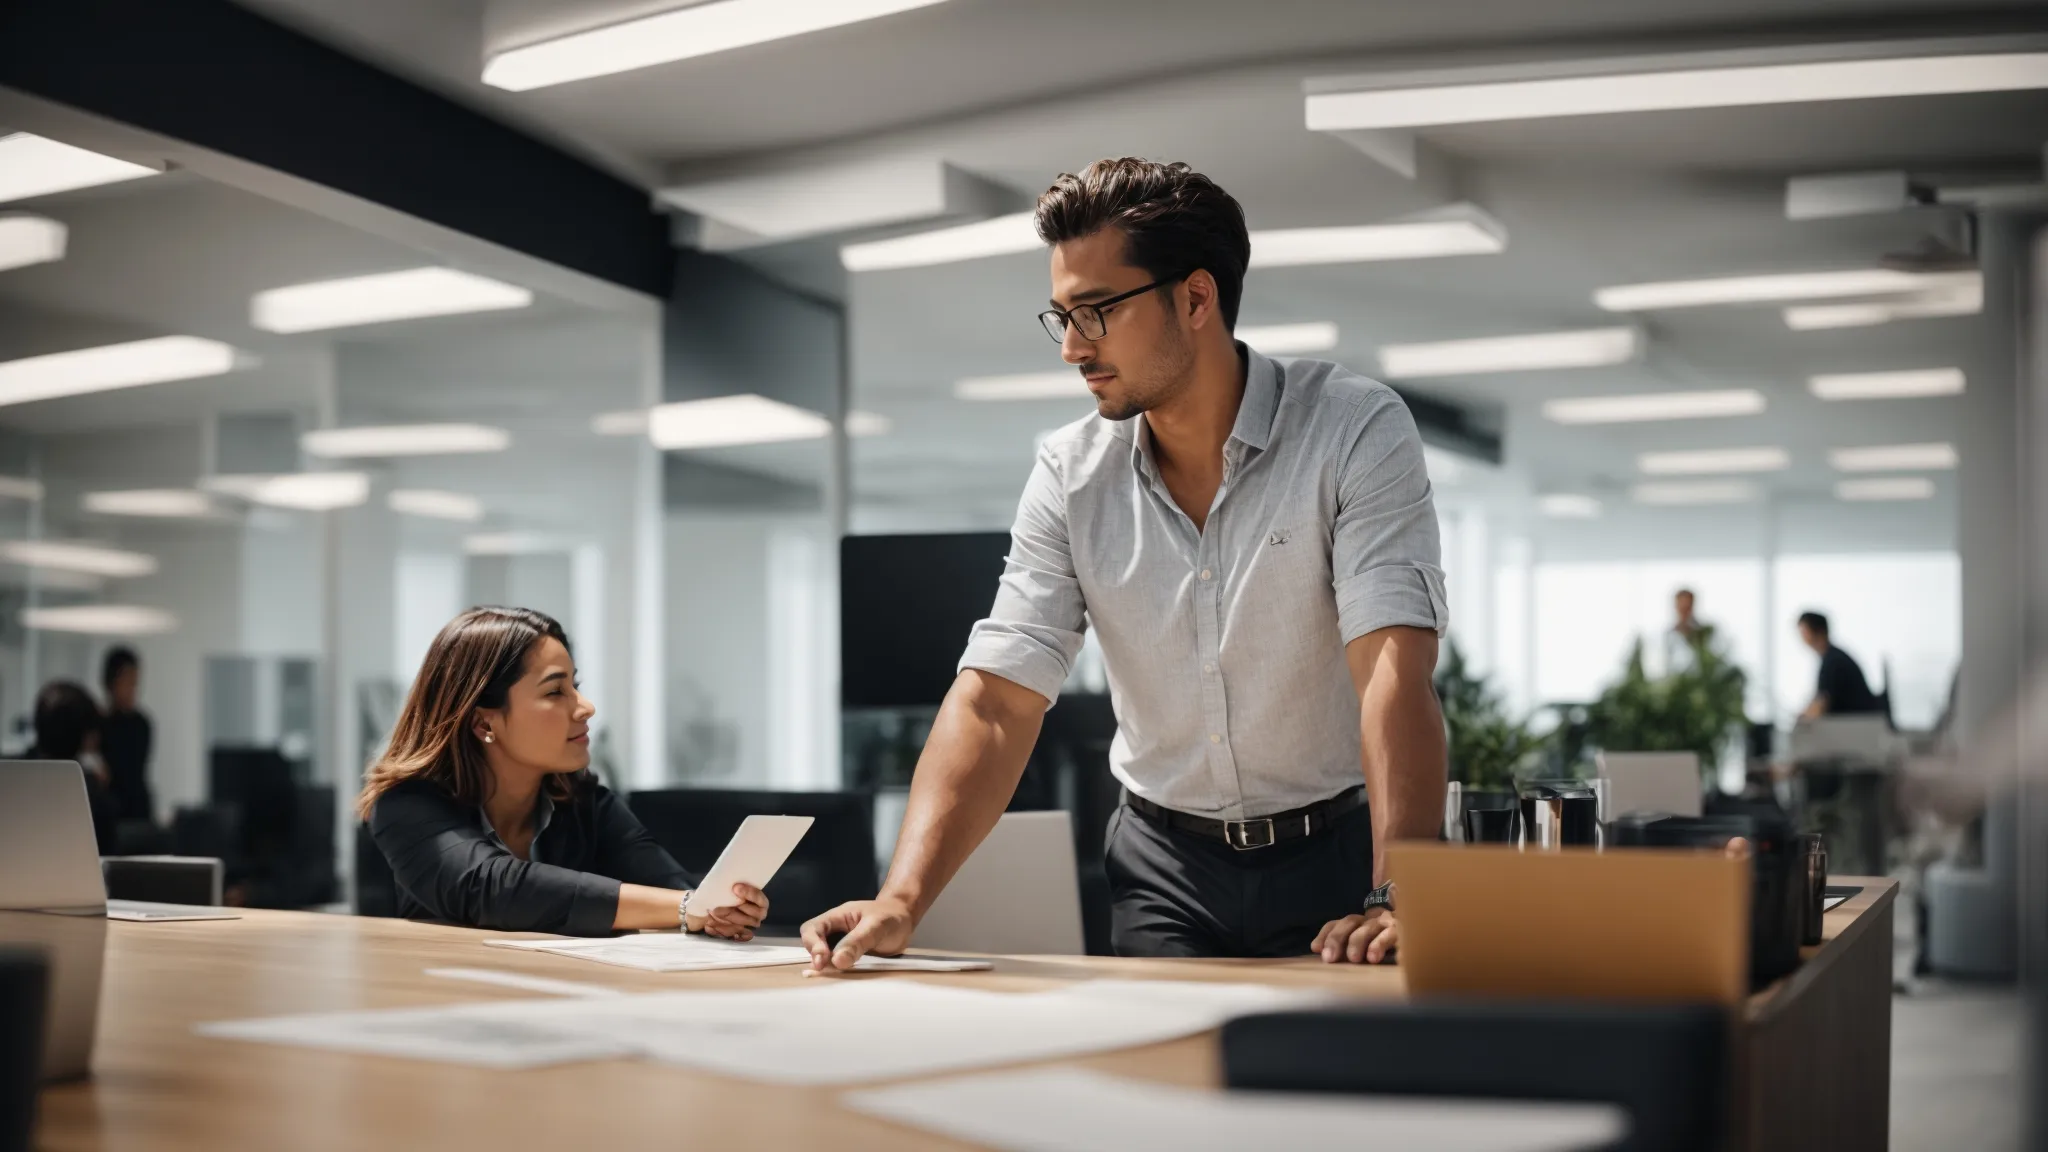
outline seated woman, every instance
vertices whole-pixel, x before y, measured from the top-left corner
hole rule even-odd
[[[447,625],[432,642],[382,758],[370,769],[357,806],[398,882],[400,915],[501,930],[526,930],[590,936],[621,930],[678,927],[739,940],[751,939],[768,908],[764,892],[741,884],[707,913],[683,914],[694,878],[651,838],[621,800],[590,775],[589,722],[596,709],[579,691],[568,640],[557,621],[525,609],[488,607],[469,610]]]
[[[33,707],[34,746],[25,754],[27,759],[76,761],[83,771],[99,854],[115,854],[118,812],[105,765],[99,754],[103,715],[90,694],[75,681],[59,680],[45,685],[37,694]]]

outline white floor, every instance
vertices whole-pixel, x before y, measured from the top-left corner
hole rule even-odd
[[[2014,989],[1920,980],[1912,994],[1895,996],[1893,1004],[1893,1055],[1890,1146],[1893,1152],[2015,1152],[2020,1148],[2022,1005]]]

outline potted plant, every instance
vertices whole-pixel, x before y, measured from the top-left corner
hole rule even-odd
[[[1702,626],[1689,641],[1692,659],[1684,666],[1661,678],[1650,678],[1644,669],[1642,640],[1635,642],[1620,678],[1586,709],[1586,725],[1589,742],[1600,748],[1621,751],[1692,751],[1699,755],[1703,774],[1711,778],[1729,741],[1742,732],[1746,675],[1715,646],[1712,626]]]
[[[1518,722],[1507,717],[1503,703],[1482,678],[1472,675],[1457,644],[1449,643],[1437,672],[1435,683],[1447,729],[1450,779],[1461,784],[1468,796],[1475,792],[1498,793],[1504,805],[1514,803],[1515,778],[1539,758],[1549,738],[1534,734],[1526,720]]]

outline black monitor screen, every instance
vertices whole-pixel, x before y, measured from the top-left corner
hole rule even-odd
[[[1011,541],[1008,532],[846,537],[840,544],[842,702],[848,709],[938,706],[955,677],[955,671],[973,624],[989,614]]]

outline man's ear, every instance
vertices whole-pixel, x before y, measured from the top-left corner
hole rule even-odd
[[[1204,270],[1197,270],[1189,275],[1183,282],[1186,287],[1187,301],[1187,318],[1191,327],[1199,329],[1209,324],[1220,322],[1220,300],[1217,283],[1211,274]]]

